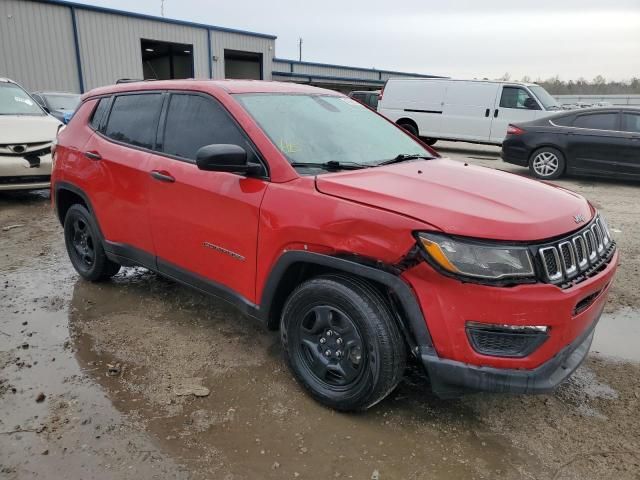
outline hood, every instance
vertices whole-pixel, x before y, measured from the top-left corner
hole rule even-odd
[[[20,144],[53,141],[56,136],[58,126],[60,122],[54,118],[48,115],[38,116],[4,115],[0,115],[0,144]]]
[[[573,231],[582,226],[593,217],[594,211],[584,197],[564,189],[516,175],[488,168],[469,165],[447,159],[421,160],[380,167],[318,176],[316,180],[317,189],[323,193],[394,212],[425,222],[449,234],[487,239],[521,241],[533,241],[547,239]],[[577,224],[574,215],[583,215],[585,222]]]

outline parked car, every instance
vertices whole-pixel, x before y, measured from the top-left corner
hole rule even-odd
[[[466,391],[547,392],[563,381],[578,367],[587,354],[618,263],[617,249],[601,214],[584,197],[525,177],[445,159],[385,118],[340,93],[309,86],[278,82],[189,80],[130,83],[100,88],[86,94],[71,123],[59,133],[53,175],[53,206],[64,228],[64,239],[72,265],[85,280],[100,281],[115,275],[122,265],[140,265],[206,293],[216,295],[280,332],[285,359],[297,381],[319,402],[340,410],[365,409],[385,398],[400,381],[409,355],[424,365],[436,393],[446,398]]]
[[[56,92],[33,92],[32,96],[44,110],[48,112],[62,123],[67,124],[72,116],[79,103],[81,98],[79,94]]]
[[[350,97],[371,108],[374,110],[377,110],[378,100],[381,90],[376,90],[372,91],[353,91],[349,93],[349,97]]]
[[[604,108],[600,107],[563,113],[531,122],[513,124],[509,126],[507,137],[503,143],[501,155],[504,161],[529,168],[533,175],[542,179],[556,179],[566,173],[592,175],[632,179],[640,179],[640,107],[616,107]]]
[[[0,191],[13,190],[24,190],[48,188],[50,184],[51,166],[51,147],[60,122],[47,114],[20,85],[13,81],[5,78],[0,78]]]
[[[382,91],[378,105],[378,112],[404,128],[414,135],[424,137],[429,145],[433,145],[438,139],[500,145],[505,137],[508,124],[519,121],[526,121],[550,115],[561,109],[557,101],[540,86],[534,84],[477,80],[391,78],[387,81]]]

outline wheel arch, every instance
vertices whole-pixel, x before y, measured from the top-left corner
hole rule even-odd
[[[543,148],[552,148],[557,150],[563,155],[565,162],[565,169],[567,165],[567,154],[564,147],[558,144],[551,141],[544,141],[532,149],[527,159],[527,166],[531,165],[531,160],[538,151]]]
[[[406,124],[410,124],[415,127],[419,134],[419,128],[416,121],[413,119],[409,117],[402,117],[397,120],[396,121],[395,123],[400,126],[404,123]]]
[[[389,271],[349,259],[304,251],[290,251],[282,254],[268,276],[261,296],[260,315],[268,328],[274,330],[278,328],[283,307],[290,293],[303,281],[319,274],[333,272],[349,274],[364,279],[392,295],[396,303],[394,310],[396,320],[405,335],[413,353],[418,355],[425,350],[429,352],[433,351],[433,345],[424,316],[417,300],[409,285],[397,275]]]
[[[56,214],[61,224],[64,225],[64,220],[67,212],[72,205],[77,204],[83,205],[89,212],[92,216],[95,223],[98,229],[101,239],[104,239],[100,225],[88,195],[80,187],[68,182],[57,182],[52,190],[54,198],[54,206]]]

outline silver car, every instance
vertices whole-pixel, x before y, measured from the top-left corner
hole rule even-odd
[[[31,96],[19,85],[11,80],[4,78],[0,78],[0,191],[13,190],[26,190],[48,188],[50,184],[51,168],[51,147],[61,123],[43,110]]]

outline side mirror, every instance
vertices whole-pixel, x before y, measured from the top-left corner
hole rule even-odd
[[[524,106],[526,109],[535,110],[539,110],[540,108],[538,104],[533,98],[529,97],[527,98],[526,98],[524,102]]]
[[[252,164],[248,163],[247,154],[244,148],[237,145],[229,144],[214,144],[201,147],[196,154],[196,163],[199,169],[205,171],[214,171],[235,173],[244,175],[255,172],[261,165]]]

